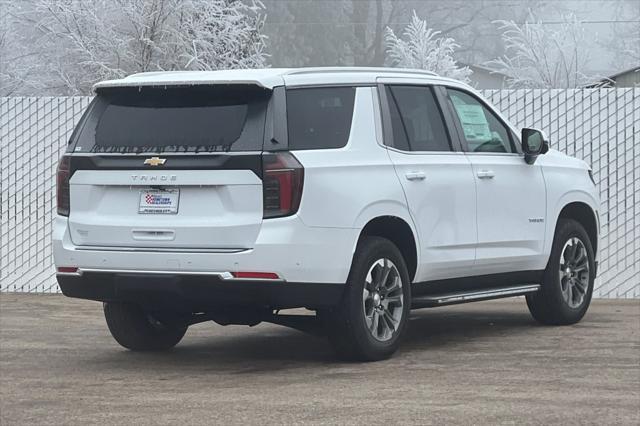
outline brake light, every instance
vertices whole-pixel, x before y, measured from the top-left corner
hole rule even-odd
[[[283,152],[285,153],[267,154],[263,155],[263,218],[283,217],[297,213],[300,203],[302,194],[304,178],[304,168],[291,153]]]
[[[69,216],[70,204],[70,191],[69,187],[70,171],[70,157],[65,155],[60,158],[57,169],[57,211],[58,215]]]

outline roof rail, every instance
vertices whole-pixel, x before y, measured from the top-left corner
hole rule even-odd
[[[397,73],[426,75],[431,76],[439,76],[437,73],[430,71],[419,69],[398,68],[386,67],[311,67],[307,68],[293,69],[285,74],[287,75],[314,74],[319,73],[362,72]]]

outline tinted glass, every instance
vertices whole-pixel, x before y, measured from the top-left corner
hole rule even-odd
[[[449,96],[451,100],[463,130],[463,136],[466,141],[470,152],[501,152],[506,153],[516,152],[513,148],[509,135],[510,133],[507,127],[499,121],[497,117],[477,99],[467,93],[453,89],[448,89]]]
[[[389,87],[387,85],[386,90],[387,99],[389,106],[393,139],[393,144],[392,146],[400,150],[407,151],[411,151],[406,131],[404,127],[403,120],[398,109],[397,104]]]
[[[287,90],[287,120],[289,149],[294,150],[340,148],[344,147],[348,142],[351,126],[356,88],[350,87],[334,87],[332,88],[311,88],[291,89]]]
[[[431,89],[427,87],[413,86],[387,86],[386,91],[391,113],[392,128],[394,139],[394,147],[402,150],[413,151],[450,151],[450,144],[441,113]]]
[[[74,152],[146,152],[241,151],[262,150],[266,103],[269,95],[267,91],[256,88],[239,87],[233,88],[194,87],[165,89],[153,88],[128,88],[103,90],[98,96],[89,116],[84,122],[74,146]]]

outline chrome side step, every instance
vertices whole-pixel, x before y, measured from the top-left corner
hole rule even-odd
[[[523,285],[490,289],[434,295],[418,296],[412,299],[412,309],[441,306],[478,301],[525,295],[531,293],[537,292],[540,288],[540,284]]]

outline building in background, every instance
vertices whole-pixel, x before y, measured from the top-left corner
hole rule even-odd
[[[640,87],[640,66],[636,66],[631,68],[617,73],[606,78],[602,79],[598,82],[586,87],[592,88],[599,87],[614,87],[618,88],[633,87]]]
[[[472,74],[469,77],[470,81],[470,85],[479,90],[486,89],[503,89],[508,87],[506,83],[508,76],[502,73],[495,71],[483,66],[479,65],[457,62],[461,66],[465,66],[472,70]]]

